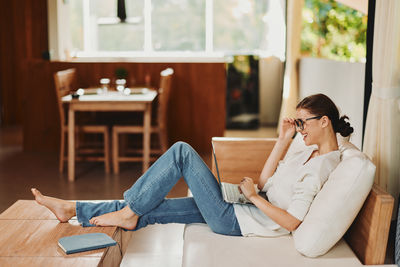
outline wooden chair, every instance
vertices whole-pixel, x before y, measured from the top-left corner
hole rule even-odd
[[[76,82],[76,69],[66,69],[68,70],[59,71],[54,74],[54,77],[60,122],[61,130],[60,154],[59,169],[60,173],[63,173],[64,162],[68,159],[65,155],[65,137],[68,132],[68,126],[64,108],[61,98],[69,94],[77,89]],[[103,125],[76,125],[75,130],[76,128],[75,134],[103,134],[103,148],[82,148],[76,137],[76,147],[78,155],[75,160],[100,161],[104,161],[105,168],[105,172],[109,174],[110,166],[110,148],[108,127]],[[92,155],[96,153],[102,153],[103,156]]]
[[[153,155],[160,155],[168,149],[168,135],[167,130],[168,118],[168,105],[170,96],[172,76],[174,72],[172,68],[167,68],[160,73],[160,86],[158,90],[158,101],[156,123],[151,128],[151,133],[159,135],[158,136],[160,147],[159,149],[150,149],[151,155],[150,160],[154,161],[158,158]],[[143,151],[140,149],[127,149],[125,152],[137,154],[142,154],[142,156],[121,156],[119,149],[119,134],[143,134],[144,129],[142,125],[115,125],[112,130],[113,154],[113,167],[115,175],[119,173],[119,162],[139,162],[143,160]]]

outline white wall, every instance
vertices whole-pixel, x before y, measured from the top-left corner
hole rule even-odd
[[[315,58],[303,58],[300,60],[299,73],[299,83],[300,99],[312,94],[321,93],[325,94],[333,100],[337,106],[341,115],[347,115],[350,119],[350,123],[354,129],[354,133],[351,137],[350,141],[361,149],[362,139],[363,114],[365,63],[354,63]]]

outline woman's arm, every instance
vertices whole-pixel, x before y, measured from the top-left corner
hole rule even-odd
[[[281,226],[291,232],[297,229],[297,228],[301,223],[301,221],[296,218],[287,212],[287,211],[273,205],[265,199],[258,195],[252,195],[249,200],[266,215]]]
[[[281,124],[280,133],[277,141],[274,146],[274,147],[265,164],[259,178],[258,187],[261,191],[264,188],[265,184],[269,178],[273,175],[277,167],[279,162],[283,157],[287,149],[291,142],[293,136],[295,132],[295,128],[294,119],[290,118],[284,118]]]
[[[242,181],[240,185],[240,189],[245,196],[258,208],[265,214],[270,218],[281,226],[289,231],[294,231],[300,225],[301,221],[287,212],[287,211],[273,205],[265,199],[258,195],[255,191],[253,181],[250,177],[245,177]]]

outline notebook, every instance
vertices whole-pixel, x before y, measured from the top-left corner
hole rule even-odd
[[[70,254],[75,253],[103,248],[116,245],[118,243],[107,235],[103,233],[87,233],[89,234],[76,235],[64,237],[59,239],[58,244],[63,250],[66,254]]]

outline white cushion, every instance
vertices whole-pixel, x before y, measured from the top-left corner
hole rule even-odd
[[[128,244],[120,266],[145,266],[147,267],[152,266],[156,267],[160,266],[171,267],[182,266],[183,241],[184,225],[182,224],[156,224],[154,225],[150,225],[132,233],[132,237]]]
[[[339,148],[341,152],[341,161],[337,167],[331,174],[311,205],[310,209],[304,220],[293,234],[296,249],[301,253],[310,257],[315,257],[324,254],[340,240],[355,218],[362,206],[370,191],[374,181],[375,167],[371,161],[351,143],[342,139]]]
[[[297,266],[318,267],[322,266],[327,267],[333,267],[344,266],[348,267],[355,266],[363,266],[344,240],[339,241],[334,248],[325,255],[317,258],[308,258],[303,256],[295,250],[292,236],[288,235],[271,238],[226,236],[213,233],[207,225],[203,224],[194,224],[186,226],[184,240],[184,250],[182,264],[183,267],[216,267],[227,266],[232,267],[255,266],[269,266],[278,267]]]

